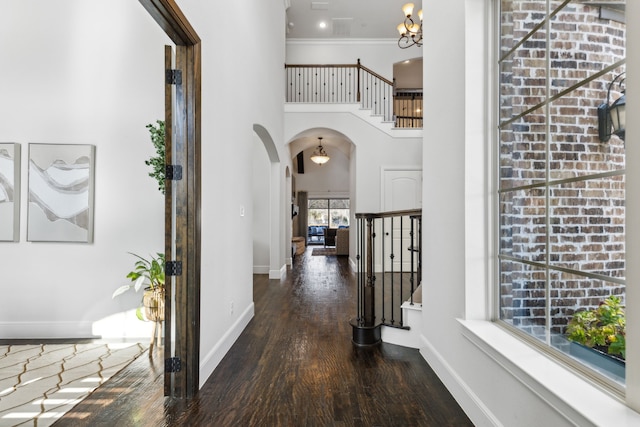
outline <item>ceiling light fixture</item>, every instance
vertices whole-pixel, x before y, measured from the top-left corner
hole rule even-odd
[[[405,18],[404,22],[398,25],[397,29],[400,35],[398,42],[398,46],[403,49],[407,48],[414,45],[420,47],[422,46],[422,30],[423,12],[421,8],[418,12],[419,24],[412,17],[414,7],[414,3],[407,3],[402,8]]]
[[[313,153],[310,158],[313,162],[319,165],[322,165],[326,163],[331,159],[325,151],[322,145],[322,141],[323,137],[318,137],[319,143],[318,147],[317,148]]]

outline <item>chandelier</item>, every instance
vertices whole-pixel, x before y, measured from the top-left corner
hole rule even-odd
[[[322,145],[322,141],[323,137],[318,137],[319,143],[318,147],[317,148],[313,153],[310,158],[313,162],[319,165],[322,165],[326,163],[331,159],[325,151]]]
[[[407,3],[402,8],[405,18],[404,22],[398,25],[397,29],[400,35],[398,42],[398,46],[403,49],[407,48],[414,45],[421,47],[422,45],[422,30],[423,12],[421,8],[418,12],[419,24],[412,17],[414,7],[414,3]]]

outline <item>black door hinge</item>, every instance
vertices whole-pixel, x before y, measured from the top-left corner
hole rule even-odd
[[[180,372],[181,370],[181,359],[177,357],[173,357],[165,359],[165,373],[171,373]]]
[[[166,165],[165,168],[165,178],[168,180],[173,180],[178,181],[182,179],[182,166],[180,165]]]
[[[181,85],[182,83],[182,74],[181,70],[175,69],[169,69],[167,70],[166,71],[166,84],[173,85]]]
[[[166,261],[165,264],[165,275],[170,276],[180,276],[182,273],[182,262],[180,261]]]

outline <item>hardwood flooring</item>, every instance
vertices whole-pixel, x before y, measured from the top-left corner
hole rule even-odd
[[[355,313],[355,281],[345,257],[314,256],[308,251],[297,258],[285,281],[268,280],[267,276],[257,275],[254,279],[255,316],[195,398],[187,402],[162,397],[162,353],[152,353],[149,358],[141,357],[61,418],[54,426],[339,426],[473,426],[417,350],[386,344],[370,349],[355,348],[351,342],[351,328],[348,321]]]

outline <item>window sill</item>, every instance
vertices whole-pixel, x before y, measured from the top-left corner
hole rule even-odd
[[[592,384],[513,336],[490,321],[459,320],[463,328],[463,335],[488,356],[551,406],[577,425],[585,426],[595,425],[640,426],[640,415],[628,407],[621,400]]]

